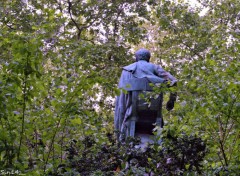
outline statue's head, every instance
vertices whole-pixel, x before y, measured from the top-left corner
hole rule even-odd
[[[143,60],[145,60],[149,62],[151,55],[150,51],[146,49],[138,49],[140,50],[136,51],[135,55],[136,59],[136,61]]]

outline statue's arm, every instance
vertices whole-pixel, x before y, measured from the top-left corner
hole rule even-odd
[[[163,78],[167,81],[170,81],[170,87],[175,86],[177,86],[177,79],[168,72],[164,70],[164,69],[159,66],[156,66],[156,69],[155,69],[158,76]],[[174,104],[176,100],[177,94],[176,92],[171,92],[169,98],[169,99],[166,105],[166,109],[169,111],[173,109],[174,108]]]
[[[168,72],[164,70],[164,69],[157,65],[155,67],[155,71],[158,76],[165,79],[166,81],[170,81],[171,82],[170,85],[171,86],[175,85],[177,83],[177,79]]]

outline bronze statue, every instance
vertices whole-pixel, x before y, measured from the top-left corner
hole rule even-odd
[[[121,91],[121,94],[117,97],[116,102],[114,121],[115,130],[119,131],[120,133],[117,138],[120,140],[124,139],[123,135],[128,136],[126,131],[127,125],[129,119],[134,113],[133,103],[136,99],[132,99],[133,94],[131,92],[135,91],[139,91],[146,90],[144,91],[152,90],[148,83],[154,83],[152,84],[170,82],[170,86],[176,85],[177,79],[158,65],[153,64],[149,62],[151,55],[149,51],[145,49],[139,49],[135,54],[136,62],[127,66],[123,67],[123,68],[119,83],[119,88],[124,89],[130,93],[124,93],[124,91]],[[174,101],[176,100],[176,95],[172,93],[166,107],[168,111],[169,110],[173,109],[174,105]]]

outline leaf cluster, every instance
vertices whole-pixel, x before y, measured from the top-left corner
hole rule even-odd
[[[69,145],[66,150],[68,151],[68,162],[63,165],[59,165],[57,173],[48,173],[51,175],[67,175],[74,171],[76,174],[85,175],[142,175],[147,174],[174,175],[191,174],[196,173],[201,174],[203,168],[201,164],[207,151],[205,143],[200,138],[183,135],[182,137],[173,136],[169,133],[165,133],[167,134],[163,139],[160,145],[157,143],[150,144],[145,148],[137,147],[141,143],[139,138],[129,138],[123,143],[116,143],[110,134],[109,137],[110,143],[104,143],[100,145],[90,137],[86,137],[83,141],[75,141],[73,145]],[[79,147],[83,145],[85,146],[83,148]]]

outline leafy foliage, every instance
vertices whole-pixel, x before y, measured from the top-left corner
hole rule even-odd
[[[128,138],[125,143],[116,143],[114,139],[109,134],[110,143],[100,145],[90,137],[86,137],[82,142],[85,147],[80,148],[77,141],[72,141],[67,149],[68,153],[68,164],[63,165],[59,165],[57,175],[64,175],[72,173],[76,174],[85,175],[143,175],[148,173],[166,175],[179,175],[185,172],[192,173],[201,173],[202,166],[199,164],[202,162],[207,150],[204,142],[200,138],[184,136],[180,138],[173,136],[169,133],[165,133],[167,134],[163,139],[163,141],[160,146],[158,143],[150,144],[144,149],[137,147],[140,143],[140,139],[136,138]],[[54,175],[52,172],[50,175]]]
[[[159,19],[159,24],[167,33],[160,42],[160,46],[162,49],[162,56],[179,76],[179,82],[178,86],[179,90],[179,102],[172,116],[169,120],[169,128],[177,131],[181,133],[183,131],[188,134],[195,134],[207,140],[211,151],[205,162],[206,170],[213,174],[223,174],[236,173],[239,168],[238,142],[239,136],[239,122],[236,117],[239,117],[239,70],[236,68],[239,67],[239,56],[235,53],[239,51],[239,35],[237,37],[239,20],[239,4],[235,1],[205,1],[202,4],[204,8],[208,8],[208,12],[203,16],[199,16],[200,10],[189,10],[188,6],[181,4],[175,4],[168,2],[168,6],[163,6],[157,9],[157,16]],[[174,124],[180,124],[177,129]]]
[[[1,1],[0,14],[0,162],[0,169],[15,169],[33,175],[54,174],[71,168],[71,172],[81,173],[79,164],[85,158],[90,170],[83,171],[92,173],[94,166],[89,162],[96,163],[97,159],[103,161],[94,174],[104,174],[120,167],[120,172],[130,173],[135,172],[152,172],[159,174],[170,172],[186,173],[201,172],[206,175],[238,175],[240,156],[238,150],[240,142],[239,135],[239,94],[240,90],[239,77],[239,19],[240,5],[238,0],[209,0],[199,1],[199,5],[194,8],[190,5],[180,1],[176,2],[165,0],[110,1],[44,0],[8,0]],[[117,83],[121,71],[121,67],[132,62],[132,50],[141,47],[149,48],[153,54],[152,61],[162,66],[178,78],[178,99],[172,112],[163,111],[166,124],[164,128],[172,138],[163,142],[163,148],[156,145],[150,146],[145,155],[133,147],[131,141],[125,146],[108,141],[107,133],[113,133],[113,116],[114,96],[118,94]],[[203,139],[206,143],[209,152],[204,159],[204,145],[200,145]],[[126,161],[130,163],[131,169],[124,170]],[[170,165],[166,164],[168,158],[175,158]],[[194,152],[198,157],[191,157]],[[157,167],[156,163],[160,163],[161,167]],[[142,161],[148,161],[146,166]],[[181,157],[189,159],[183,161]],[[134,159],[131,164],[129,158]],[[199,165],[203,159],[203,166]],[[201,10],[207,11],[204,15]]]

